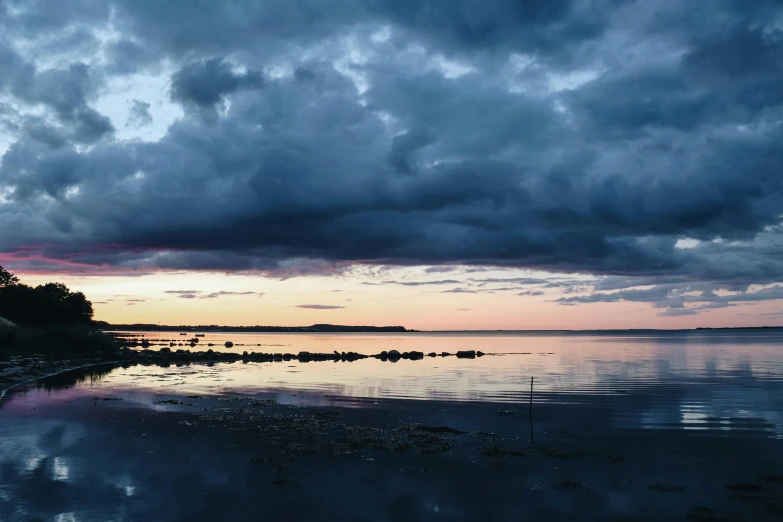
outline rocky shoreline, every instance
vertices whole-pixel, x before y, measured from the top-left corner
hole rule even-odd
[[[427,354],[418,351],[402,352],[395,350],[383,351],[377,354],[369,355],[352,352],[339,352],[325,353],[302,351],[295,354],[291,353],[269,353],[249,352],[245,351],[241,354],[234,352],[221,352],[210,349],[206,351],[195,351],[179,349],[173,352],[170,348],[162,348],[157,351],[148,349],[136,350],[124,350],[125,355],[137,353],[136,357],[158,360],[183,361],[236,361],[261,362],[275,362],[296,360],[302,363],[331,361],[336,362],[352,362],[364,359],[372,358],[387,362],[396,362],[400,360],[421,360],[425,357],[449,357],[453,356],[463,359],[473,359],[484,356],[483,352],[474,350],[460,351],[453,354],[448,352],[431,352]]]
[[[211,349],[204,351],[195,351],[180,349],[173,351],[169,348],[154,350],[146,348],[135,350],[126,346],[109,355],[104,354],[89,358],[75,358],[59,359],[41,356],[19,356],[0,363],[0,399],[12,388],[21,384],[38,379],[73,370],[102,365],[153,364],[167,365],[172,364],[207,363],[224,362],[228,363],[241,362],[271,362],[296,361],[301,363],[318,362],[352,362],[372,358],[385,362],[397,362],[401,360],[422,360],[426,357],[456,357],[462,359],[472,359],[485,356],[484,352],[471,350],[452,353],[446,352],[431,352],[426,354],[418,351],[402,352],[395,350],[383,351],[377,354],[369,355],[352,352],[339,352],[325,353],[302,351],[295,354],[291,353],[227,352],[215,351]]]

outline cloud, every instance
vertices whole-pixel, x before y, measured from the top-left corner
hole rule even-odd
[[[323,310],[329,310],[344,309],[344,306],[336,305],[332,305],[310,304],[305,304],[301,305],[297,305],[294,307],[306,309]]]
[[[145,0],[117,0],[111,3],[47,2],[20,5],[0,18],[0,151],[0,254],[9,268],[98,273],[203,270],[262,273],[271,277],[347,274],[353,265],[428,266],[428,273],[459,273],[465,267],[508,267],[594,276],[596,295],[645,280],[650,287],[679,284],[660,300],[670,309],[691,284],[708,284],[731,292],[779,282],[783,273],[781,219],[783,201],[782,40],[775,24],[782,11],[778,2],[664,3],[651,10],[644,2],[597,0],[453,2],[343,1],[325,10],[317,0],[244,4],[240,13],[222,1],[189,6]],[[454,284],[472,292],[529,285],[578,292],[585,286],[575,279],[522,278],[428,283],[392,280],[381,284]],[[156,130],[156,139],[119,139],[113,99],[132,102],[130,124]],[[170,124],[151,120],[146,87],[152,79],[169,87],[166,109],[176,115]],[[693,248],[682,248],[684,238],[695,241]]]
[[[240,292],[226,291],[221,291],[204,294],[204,292],[196,290],[168,290],[164,292],[170,294],[174,294],[183,299],[213,299],[226,296],[238,296],[251,295],[262,296],[266,294],[262,293],[249,291]]]
[[[183,104],[187,107],[194,107],[207,112],[213,117],[212,113],[223,106],[226,96],[241,90],[250,89],[258,89],[264,84],[260,73],[253,71],[241,73],[235,71],[231,64],[220,58],[209,58],[211,59],[189,62],[172,76],[171,96],[173,100]]]
[[[413,174],[418,169],[413,162],[413,157],[416,151],[434,142],[434,138],[425,131],[408,131],[393,138],[391,144],[391,149],[389,158],[389,162],[393,169],[401,174]]]
[[[477,291],[475,290],[466,289],[461,287],[457,287],[457,288],[446,290],[441,293],[477,293]]]
[[[237,296],[252,295],[261,296],[265,295],[264,293],[252,292],[237,292],[223,291],[219,291],[202,296],[202,298],[207,299],[212,299],[224,296]]]
[[[656,308],[665,309],[660,316],[670,316],[696,315],[702,312],[744,304],[783,299],[783,285],[774,285],[752,291],[743,290],[730,292],[719,284],[707,283],[695,283],[683,285],[676,283],[657,285],[650,288],[632,289],[613,292],[596,292],[585,295],[558,298],[552,301],[564,305],[627,302],[650,303]]]
[[[126,123],[126,127],[138,128],[144,126],[152,124],[153,119],[149,111],[151,107],[150,103],[135,99],[131,101],[128,119]]]
[[[415,286],[441,285],[452,284],[457,284],[461,281],[450,279],[445,280],[437,280],[403,281],[387,280],[380,282],[363,282],[362,284],[371,286],[388,285]]]

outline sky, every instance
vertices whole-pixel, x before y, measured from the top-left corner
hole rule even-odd
[[[88,295],[99,319],[117,323],[306,325],[314,323],[400,325],[420,329],[565,329],[783,325],[783,4],[777,0],[529,0],[226,0],[219,2],[139,0],[0,0],[0,263],[29,285],[58,280]]]

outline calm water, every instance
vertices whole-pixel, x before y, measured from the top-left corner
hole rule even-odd
[[[589,520],[627,520],[646,512],[651,520],[682,519],[700,506],[710,506],[728,518],[740,512],[745,520],[774,520],[781,506],[774,499],[783,484],[764,485],[750,495],[726,490],[726,483],[758,481],[761,474],[783,474],[783,331],[619,335],[385,334],[209,334],[199,344],[234,342],[236,351],[287,352],[354,351],[370,355],[385,350],[434,352],[474,349],[489,355],[472,360],[437,357],[418,361],[296,362],[121,367],[60,375],[15,389],[0,404],[0,520],[319,520],[339,516],[347,520],[514,520],[525,513],[528,519],[571,520],[578,514]],[[412,423],[455,426],[467,433],[447,456],[358,451],[340,458],[330,454],[305,457],[277,447],[288,439],[275,435],[286,427],[273,419],[296,420],[298,406],[316,406],[361,416],[361,423],[376,422],[378,431]],[[528,407],[533,376],[536,444],[591,448],[590,454],[622,453],[622,463],[594,458],[566,460],[530,456],[518,461],[488,460],[477,453],[487,432],[497,433],[499,444],[529,444]],[[274,398],[282,409],[267,411],[268,431],[246,433],[247,412],[220,401],[246,397]],[[290,456],[282,467],[301,484],[284,488],[247,461],[259,453]],[[682,486],[688,494],[662,493],[649,485],[662,483]],[[238,424],[217,429],[203,419],[209,414]],[[180,340],[178,335],[148,333],[145,337]],[[588,484],[580,490],[562,486],[563,481]],[[161,399],[180,399],[187,405],[164,403]]]
[[[228,339],[237,344],[234,351],[285,352],[330,352],[334,350],[374,354],[386,350],[436,352],[476,349],[492,355],[470,361],[453,357],[391,363],[371,359],[348,363],[321,362],[317,363],[280,362],[161,368],[157,367],[117,369],[99,382],[83,385],[95,387],[94,393],[108,393],[115,389],[194,394],[249,393],[275,390],[282,402],[300,402],[325,395],[366,398],[396,398],[455,401],[529,402],[530,380],[533,376],[535,403],[572,404],[599,403],[612,409],[614,422],[617,427],[718,430],[752,430],[783,438],[783,330],[762,331],[607,335],[424,334],[409,335],[331,334],[327,335],[207,334],[200,344],[212,343],[220,347]],[[146,339],[180,339],[169,333],[145,333]]]

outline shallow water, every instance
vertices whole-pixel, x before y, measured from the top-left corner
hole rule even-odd
[[[529,402],[531,376],[534,380],[534,403],[572,404],[597,403],[613,408],[613,425],[626,428],[692,429],[721,431],[749,430],[783,438],[783,329],[733,332],[720,331],[652,334],[578,335],[437,334],[396,335],[336,334],[325,335],[207,334],[200,342],[220,344],[229,338],[238,344],[236,351],[283,352],[330,352],[334,350],[374,354],[386,350],[436,352],[476,349],[493,355],[471,360],[448,357],[391,363],[371,359],[348,363],[306,363],[290,362],[217,365],[207,370],[202,367],[116,369],[96,386],[107,388],[134,388],[192,394],[237,392],[278,391],[285,402],[294,402],[290,395],[302,391],[350,397],[460,401]],[[177,338],[169,334],[146,333],[146,338]]]
[[[667,520],[712,515],[714,520],[774,520],[780,517],[783,473],[783,331],[619,335],[332,334],[326,335],[208,334],[200,343],[234,341],[239,351],[290,352],[354,351],[367,354],[388,350],[435,352],[477,349],[489,355],[471,360],[449,357],[392,363],[370,359],[347,363],[324,362],[232,363],[103,368],[51,377],[16,389],[0,403],[0,520],[326,520],[517,520],[523,515],[532,520]],[[451,450],[433,456],[418,448],[406,453],[340,446],[337,435],[378,433],[369,438],[397,437],[407,425],[450,426],[466,433],[447,436]],[[525,458],[482,456],[482,446],[525,448]],[[265,468],[247,463],[260,455],[283,459]],[[249,398],[275,399],[276,406],[247,406]],[[528,409],[531,376],[534,380],[532,425]],[[346,425],[327,427],[332,414]],[[659,486],[683,488],[672,492],[655,489]]]

